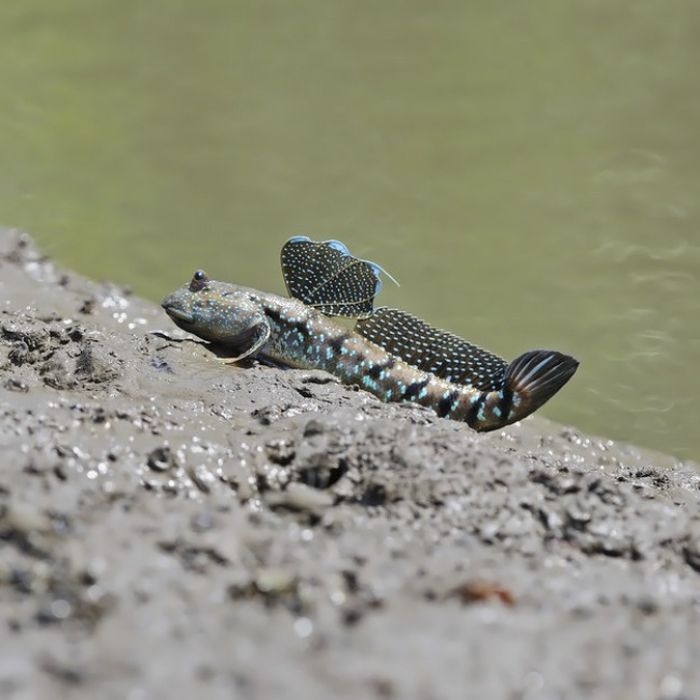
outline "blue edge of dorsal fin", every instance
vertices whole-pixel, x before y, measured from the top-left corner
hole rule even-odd
[[[378,264],[369,260],[358,258],[350,253],[349,249],[343,242],[336,239],[329,239],[320,242],[319,244],[326,245],[344,255],[355,259],[368,265],[372,270],[378,282],[376,293],[379,293],[382,287],[382,281],[380,276],[382,273],[398,287],[400,284],[393,275],[392,275],[384,268]],[[305,235],[298,235],[289,238],[285,245],[291,243],[303,243],[314,242],[311,238]]]

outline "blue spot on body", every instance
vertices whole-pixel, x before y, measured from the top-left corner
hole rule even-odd
[[[362,378],[362,384],[367,388],[376,391],[377,389],[377,383],[370,377],[366,375]]]

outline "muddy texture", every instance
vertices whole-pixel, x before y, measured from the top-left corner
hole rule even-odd
[[[55,268],[22,233],[0,233],[0,667],[0,698],[341,698],[454,698],[672,700],[700,698],[700,479],[695,465],[584,435],[534,416],[497,434],[484,435],[415,407],[382,404],[364,392],[340,386],[326,373],[225,365],[209,348],[176,330],[158,306]]]

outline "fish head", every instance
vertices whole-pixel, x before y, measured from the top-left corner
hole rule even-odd
[[[178,289],[163,299],[161,306],[178,327],[207,341],[226,343],[236,338],[260,322],[264,315],[259,306],[244,289],[232,284],[210,280],[204,270],[196,270],[189,284]]]

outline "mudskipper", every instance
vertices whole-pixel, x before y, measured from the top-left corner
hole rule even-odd
[[[210,279],[199,269],[188,284],[164,299],[161,305],[179,327],[203,339],[228,346],[236,354],[235,361],[248,357],[261,357],[289,367],[326,370],[348,385],[357,385],[384,401],[413,402],[433,409],[438,416],[465,422],[477,431],[499,429],[527,416],[553,396],[572,377],[579,363],[574,358],[553,350],[531,350],[509,363],[447,331],[436,329],[406,312],[389,307],[374,308],[374,300],[381,288],[382,268],[372,262],[354,257],[343,243],[333,240],[318,242],[299,235],[287,241],[281,251],[282,270],[289,298]],[[334,316],[356,319],[353,331],[334,320]]]

